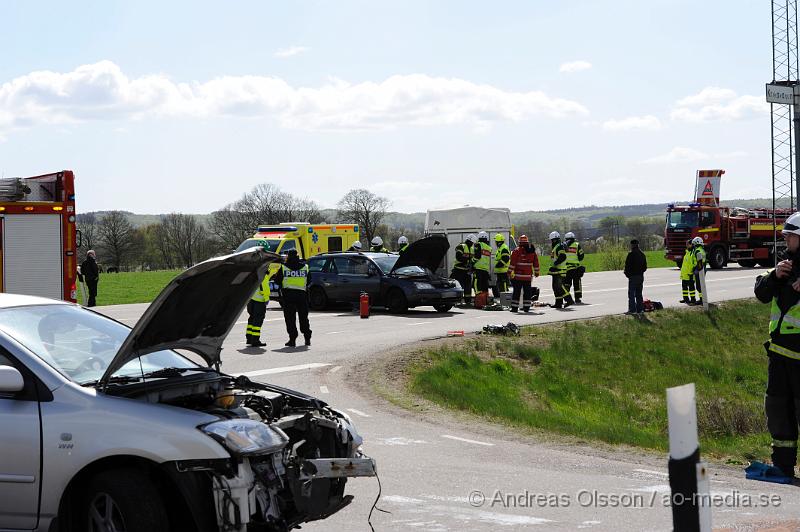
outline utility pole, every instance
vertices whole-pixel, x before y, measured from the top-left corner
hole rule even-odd
[[[800,118],[797,107],[800,102],[798,47],[798,21],[797,0],[772,0],[772,23],[773,71],[772,82],[766,85],[766,98],[771,110],[772,172],[773,244],[773,255],[777,263],[777,220],[776,209],[782,207],[794,210],[796,205],[796,195],[800,188],[798,169],[800,165]]]

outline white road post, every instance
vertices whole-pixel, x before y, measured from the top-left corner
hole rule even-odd
[[[680,532],[711,532],[711,505],[709,490],[709,483],[706,464],[700,461],[700,455],[697,431],[695,392],[694,382],[686,385],[667,389],[667,397],[669,432],[669,457],[668,468],[672,499],[673,530]]]

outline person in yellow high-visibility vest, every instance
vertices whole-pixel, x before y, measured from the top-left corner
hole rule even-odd
[[[266,308],[270,299],[270,274],[268,269],[260,285],[256,290],[247,305],[248,321],[246,331],[246,345],[254,347],[262,347],[266,345],[260,338],[262,326],[265,318]],[[264,241],[262,245],[265,251],[269,251],[269,245]]]
[[[567,266],[566,260],[567,258],[566,250],[557,231],[552,231],[549,236],[552,246],[551,251],[552,265],[549,269],[549,273],[552,277],[552,288],[555,298],[555,302],[552,308],[565,308],[575,303],[571,295],[564,285],[564,281],[566,276]]]
[[[290,340],[284,345],[295,348],[298,335],[296,316],[305,339],[305,346],[311,346],[311,332],[308,317],[307,283],[309,268],[305,261],[300,260],[296,249],[290,249],[284,263],[278,271],[275,277],[276,281],[281,287],[281,299],[287,332]]]
[[[686,249],[685,254],[682,260],[680,271],[680,276],[682,287],[682,298],[681,303],[693,305],[697,304],[695,285],[695,269],[697,265],[696,258],[693,247],[692,239],[686,241]]]
[[[473,246],[472,265],[475,275],[476,301],[476,309],[480,300],[484,306],[488,296],[490,275],[489,270],[491,263],[492,250],[489,241],[489,236],[487,232],[481,231],[478,235],[478,242]]]
[[[581,279],[585,269],[581,264],[585,257],[582,247],[576,238],[574,233],[570,231],[565,234],[565,239],[564,246],[566,253],[566,273],[564,282],[567,293],[574,287],[574,301],[577,305],[582,303],[582,281]]]

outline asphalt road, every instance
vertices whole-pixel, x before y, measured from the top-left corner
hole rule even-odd
[[[311,313],[312,347],[284,348],[286,337],[281,310],[276,305],[268,310],[262,338],[269,344],[264,350],[244,346],[246,315],[241,317],[223,350],[223,370],[310,393],[349,413],[365,440],[364,450],[377,460],[383,494],[377,507],[390,513],[375,511],[371,519],[376,530],[577,530],[672,530],[665,456],[583,445],[569,445],[506,433],[501,427],[456,418],[428,417],[405,412],[366,392],[351,380],[361,376],[351,369],[400,345],[442,336],[451,330],[477,331],[489,323],[531,324],[623,313],[627,308],[627,282],[621,272],[588,273],[584,278],[584,301],[588,304],[563,310],[544,308],[531,315],[465,310],[442,314],[423,307],[398,316],[375,310],[367,321],[346,310]],[[710,468],[714,527],[748,530],[777,522],[792,529],[800,524],[800,503],[796,487],[746,481],[740,467],[714,465]],[[352,479],[347,486],[356,501],[326,521],[304,525],[304,530],[369,530],[367,516],[379,490],[375,479]],[[734,267],[708,273],[709,301],[751,297],[755,276],[763,270]],[[679,307],[680,285],[676,268],[648,270],[645,277],[645,298]],[[97,309],[132,326],[147,305],[122,305]],[[542,290],[541,301],[553,302],[548,276],[533,281]]]

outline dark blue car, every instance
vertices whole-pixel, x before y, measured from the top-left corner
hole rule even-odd
[[[432,306],[439,312],[446,312],[462,299],[463,290],[457,281],[438,276],[433,273],[442,261],[449,247],[448,239],[434,236],[419,240],[411,244],[403,254],[366,252],[343,252],[322,254],[312,257],[307,261],[309,266],[309,300],[311,308],[317,310],[322,309],[333,303],[356,303],[362,292],[368,292],[372,306],[385,306],[392,312],[404,312],[409,308],[421,306]]]

